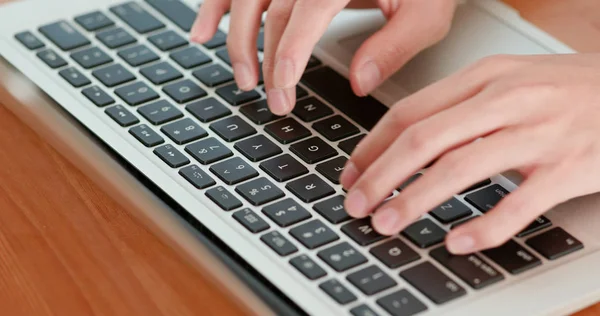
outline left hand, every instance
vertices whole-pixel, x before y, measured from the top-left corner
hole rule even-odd
[[[438,82],[397,103],[355,150],[341,177],[342,186],[350,188],[346,201],[346,209],[353,217],[363,217],[375,211],[372,219],[374,228],[382,234],[396,234],[421,216],[481,179],[509,170],[517,170],[525,177],[522,185],[499,203],[493,210],[449,232],[446,242],[448,249],[455,254],[465,254],[501,245],[553,206],[572,198],[600,191],[600,54],[580,54],[576,55],[502,56],[489,57],[454,75]],[[381,202],[406,179],[435,159],[435,162],[421,178],[410,185],[396,197],[377,209]]]

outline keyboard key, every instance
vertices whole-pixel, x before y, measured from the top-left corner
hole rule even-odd
[[[324,261],[335,270],[339,272],[342,272],[367,262],[366,258],[346,242],[343,242],[339,244],[318,252],[318,257]]]
[[[184,31],[189,32],[194,22],[197,13],[181,1],[177,0],[146,0],[146,2],[159,12],[165,17]]]
[[[114,22],[108,18],[105,14],[99,11],[96,11],[75,17],[75,21],[82,27],[89,32],[94,32],[100,29],[114,25]]]
[[[554,260],[578,250],[583,249],[583,244],[578,240],[560,227],[556,227],[552,229],[527,240],[527,244],[545,257],[550,260]]]
[[[98,69],[92,72],[92,75],[103,83],[106,87],[114,87],[118,85],[132,81],[136,79],[134,75],[132,74],[120,64],[112,64],[114,65],[107,66],[103,68]]]
[[[134,67],[140,66],[154,61],[159,60],[159,56],[146,46],[142,44],[143,45],[138,45],[128,48],[122,50],[118,52],[118,55],[126,62],[130,65]]]
[[[241,224],[252,233],[258,233],[264,231],[270,227],[267,222],[266,222],[250,209],[246,208],[233,213],[233,218],[237,220]]]
[[[141,124],[130,129],[129,132],[132,135],[146,147],[152,147],[164,143],[164,139],[157,133],[145,124]]]
[[[59,73],[60,76],[68,82],[74,87],[77,88],[85,86],[91,84],[90,80],[87,78],[80,72],[76,69],[71,67],[61,70]]]
[[[106,109],[105,112],[110,117],[116,122],[123,127],[130,126],[139,123],[138,117],[136,117],[123,107],[121,105],[117,105]]]
[[[140,73],[154,84],[158,85],[175,80],[179,79],[183,77],[183,75],[167,62],[162,62],[141,69]]]
[[[275,115],[269,110],[268,105],[266,100],[260,100],[258,101],[247,105],[240,108],[240,112],[253,122],[260,125],[268,123],[282,117]]]
[[[317,165],[316,170],[324,176],[330,181],[335,184],[340,184],[339,178],[341,174],[348,159],[344,157],[338,157],[323,163]]]
[[[35,35],[28,31],[24,31],[19,33],[15,35],[15,38],[20,42],[27,48],[31,50],[33,50],[41,48],[45,46],[45,44],[38,39]]]
[[[471,186],[460,193],[461,194],[465,194],[465,193],[473,191],[488,185],[491,184],[491,179],[488,178],[488,179],[483,180]]]
[[[339,195],[317,203],[313,207],[313,209],[331,223],[336,224],[344,222],[351,219],[351,218],[347,213],[344,207],[344,196]]]
[[[396,189],[400,192],[404,190],[411,184],[422,176],[422,174],[420,173],[416,173],[410,177]]]
[[[186,110],[189,112],[202,122],[209,122],[230,115],[231,111],[220,102],[214,98],[208,98],[190,104],[186,106]]]
[[[36,54],[38,58],[39,58],[46,64],[53,69],[54,69],[67,65],[67,63],[63,58],[58,55],[51,49],[46,49]]]
[[[71,53],[71,57],[80,65],[86,69],[89,69],[112,62],[114,60],[104,52],[98,47],[92,47],[87,49],[81,50],[72,54]]]
[[[296,86],[296,99],[298,100],[307,96],[308,96],[308,92],[303,88],[299,86]]]
[[[262,212],[266,215],[278,225],[282,227],[287,227],[307,219],[311,217],[310,213],[291,198],[288,198],[270,205],[263,208]]]
[[[180,175],[198,189],[203,189],[215,185],[216,183],[210,176],[196,165],[192,165],[182,168],[179,172]]]
[[[339,143],[338,148],[339,148],[347,154],[350,156],[358,144],[366,135],[362,134],[360,135],[359,135],[343,141]]]
[[[405,289],[401,290],[388,295],[384,296],[377,300],[377,304],[380,306],[392,316],[411,316],[426,311],[427,309],[426,305],[425,305]]]
[[[210,171],[217,176],[228,185],[233,185],[258,176],[258,172],[252,167],[245,162],[239,157],[234,157],[224,161],[211,166]]]
[[[255,134],[256,130],[250,125],[238,116],[232,116],[211,124],[210,129],[217,133],[219,136],[228,142],[232,142],[246,137]]]
[[[290,150],[304,161],[310,164],[314,164],[337,155],[337,151],[332,147],[326,143],[319,137],[314,137],[298,143],[296,143],[290,146]]]
[[[85,96],[98,107],[103,107],[114,103],[115,101],[114,99],[105,92],[98,87],[97,86],[93,86],[82,90],[82,94]]]
[[[207,95],[206,91],[201,88],[191,80],[186,79],[181,81],[168,85],[163,88],[163,92],[164,92],[175,101],[180,104],[186,103],[203,97]]]
[[[374,265],[372,265],[358,271],[348,275],[347,280],[355,286],[362,292],[366,295],[373,295],[396,285],[398,284],[390,277],[386,274],[378,267]]]
[[[209,87],[214,87],[224,83],[229,82],[234,80],[233,74],[220,65],[216,64],[212,64],[201,68],[196,70],[192,74],[193,76]]]
[[[308,169],[289,154],[285,154],[266,161],[260,164],[260,168],[265,171],[278,182],[284,182],[291,179],[298,177],[304,174],[308,173]]]
[[[465,196],[465,200],[475,206],[476,208],[485,213],[495,207],[498,202],[507,195],[510,193],[498,184],[496,184],[469,194]]]
[[[54,23],[43,26],[39,28],[40,33],[41,33],[52,42],[62,50],[67,51],[82,47],[90,44],[89,40],[72,26],[72,25],[65,21],[59,21]]]
[[[111,11],[132,28],[141,34],[149,33],[150,32],[164,27],[165,25],[145,10],[138,4],[132,1],[119,5],[110,8],[110,12]]]
[[[327,274],[325,270],[319,266],[316,262],[306,255],[300,255],[290,260],[290,264],[293,266],[299,271],[306,277],[311,280],[315,280],[321,278]]]
[[[215,203],[223,210],[228,211],[235,209],[242,206],[242,202],[228,191],[228,190],[221,186],[216,187],[206,191],[205,195],[209,198]]]
[[[508,242],[499,247],[483,251],[482,253],[511,274],[518,274],[542,264],[541,260],[513,240],[509,240]]]
[[[212,39],[203,44],[206,48],[211,49],[213,49],[222,46],[226,44],[227,35],[218,29]]]
[[[150,122],[155,125],[160,125],[167,122],[183,117],[183,113],[176,108],[168,102],[164,100],[160,100],[138,108],[138,113],[139,113]]]
[[[297,247],[296,247],[277,231],[272,231],[262,236],[260,239],[279,255],[282,256],[286,256],[290,254],[294,253],[298,251]]]
[[[121,87],[115,90],[115,93],[129,105],[133,106],[148,102],[159,98],[158,94],[144,83],[142,82],[136,82],[131,84]]]
[[[311,122],[329,115],[333,114],[333,111],[326,105],[314,97],[311,97],[297,102],[294,108],[293,113],[297,116],[302,120],[306,122]]]
[[[362,304],[351,309],[350,312],[353,316],[377,316],[379,315],[372,310],[372,309],[365,304]]]
[[[544,216],[540,216],[529,225],[522,231],[516,236],[519,237],[524,237],[551,226],[553,224],[552,223],[549,219]]]
[[[260,98],[260,94],[254,90],[246,91],[239,89],[236,83],[233,83],[217,89],[216,92],[221,97],[230,104],[235,106],[253,101]]]
[[[185,39],[173,31],[169,30],[148,37],[148,41],[152,43],[156,47],[162,51],[167,51],[187,45],[189,43]]]
[[[470,216],[472,213],[471,209],[463,203],[454,197],[449,200],[434,209],[430,213],[433,217],[442,223],[447,224],[454,221]]]
[[[371,221],[370,216],[366,218],[358,219],[346,224],[342,226],[341,230],[352,239],[361,246],[365,246],[387,238],[387,236],[382,235],[376,232],[371,225]]]
[[[162,127],[161,130],[164,133],[172,140],[176,143],[180,145],[185,144],[190,142],[208,136],[207,132],[197,124],[190,118],[184,118],[184,119],[171,123]]]
[[[257,50],[262,52],[263,50],[264,52],[264,31],[260,31],[257,38]]]
[[[285,118],[274,123],[270,124],[265,127],[265,131],[275,138],[278,141],[283,144],[287,144],[307,137],[311,135],[310,131],[295,120],[291,118]]]
[[[473,254],[460,256],[452,255],[447,251],[445,245],[431,251],[430,255],[441,264],[460,278],[470,286],[475,289],[480,289],[500,281],[504,279],[501,273],[484,261],[480,256]]]
[[[337,141],[342,139],[359,133],[359,129],[347,120],[341,116],[337,115],[312,124],[312,127],[324,136],[331,141]]]
[[[199,48],[192,46],[179,50],[175,52],[171,53],[170,57],[178,64],[183,68],[188,69],[194,68],[212,61],[210,57],[200,50]]]
[[[241,141],[235,144],[235,148],[243,154],[247,158],[254,162],[260,161],[282,153],[282,151],[276,144],[269,140],[266,136],[262,135],[257,135],[250,138]]]
[[[370,253],[378,259],[384,264],[390,268],[394,269],[415,261],[421,258],[421,256],[411,248],[399,239],[393,239],[383,243],[371,249]]]
[[[136,38],[133,37],[130,33],[119,27],[101,32],[96,35],[96,38],[100,41],[106,46],[111,49],[115,49],[137,42]]]
[[[412,242],[416,245],[421,248],[425,248],[442,242],[446,236],[446,232],[429,219],[422,219],[407,227],[402,233],[406,237]]]
[[[163,145],[154,149],[154,153],[172,168],[177,168],[185,165],[190,162],[188,158],[184,156],[184,155],[171,145],[167,144],[168,145]]]
[[[218,57],[223,61],[230,66],[232,65],[231,62],[231,60],[227,48],[222,48],[224,49],[221,49],[216,52],[217,57]]]
[[[320,284],[319,287],[320,288],[337,302],[340,304],[347,304],[356,300],[358,298],[343,285],[333,278],[332,280],[327,281]]]
[[[229,157],[234,154],[226,147],[213,137],[211,137],[204,140],[199,141],[186,146],[185,150],[191,155],[199,162],[204,165],[212,163]]]
[[[321,178],[314,174],[310,174],[302,178],[293,181],[287,184],[286,188],[304,202],[309,203],[327,196],[334,194],[335,190],[325,182]]]
[[[252,204],[256,206],[264,204],[280,198],[284,196],[284,193],[278,188],[265,178],[263,177],[247,182],[236,187],[236,191]]]
[[[291,235],[309,249],[314,249],[337,240],[340,238],[332,230],[320,220],[316,219],[300,225],[293,228],[289,231],[290,235]]]
[[[451,279],[429,262],[425,262],[399,273],[401,274],[399,275],[430,299],[437,304],[442,304],[462,296],[466,294],[465,289]]]

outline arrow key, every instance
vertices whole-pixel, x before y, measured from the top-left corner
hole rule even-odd
[[[446,236],[446,232],[429,219],[423,219],[414,223],[406,228],[402,233],[406,237],[413,243],[421,248],[425,248],[442,242]]]

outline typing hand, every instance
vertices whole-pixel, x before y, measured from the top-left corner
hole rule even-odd
[[[500,56],[487,58],[470,67],[432,85],[397,103],[357,147],[341,176],[341,183],[349,189],[345,207],[353,217],[363,217],[375,211],[372,219],[374,228],[385,235],[396,234],[424,214],[447,200],[454,194],[487,177],[509,170],[517,170],[525,177],[522,185],[502,200],[493,210],[451,231],[447,237],[447,246],[452,253],[464,254],[501,245],[550,208],[569,199],[599,191],[600,185],[600,54],[580,55],[526,56]],[[410,185],[395,198],[378,208],[388,194],[421,168],[436,160],[424,175]]]
[[[456,4],[454,0],[361,0],[357,1],[343,0],[205,0],[200,10],[195,24],[191,32],[193,40],[202,43],[211,39],[223,14],[230,9],[231,13],[231,23],[227,43],[238,87],[243,90],[253,89],[257,84],[259,71],[258,67],[256,41],[261,22],[261,15],[266,9],[265,40],[263,70],[269,105],[273,114],[284,115],[291,111],[295,103],[295,86],[299,81],[316,44],[327,28],[333,17],[349,4],[355,7],[379,6],[389,21],[386,26],[367,40],[357,52],[352,63],[350,74],[353,89],[357,95],[366,95],[396,71],[406,62],[420,51],[440,40],[447,33]]]

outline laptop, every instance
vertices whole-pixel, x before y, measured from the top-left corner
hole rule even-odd
[[[372,95],[361,99],[352,94],[347,77],[349,63],[356,48],[385,22],[377,11],[344,11],[336,17],[315,50],[297,90],[298,98],[293,114],[280,118],[268,112],[262,87],[242,93],[234,84],[226,46],[228,16],[223,19],[216,37],[204,45],[189,43],[188,36],[199,2],[178,0],[138,0],[54,1],[24,0],[0,6],[0,75],[2,87],[16,102],[11,109],[44,135],[49,131],[69,143],[60,149],[69,158],[76,155],[95,166],[97,177],[108,181],[108,189],[140,209],[151,224],[171,236],[174,244],[206,267],[257,314],[307,315],[564,315],[596,302],[600,296],[600,274],[589,271],[599,264],[597,196],[584,197],[562,205],[543,215],[503,246],[467,256],[450,256],[443,244],[444,235],[454,227],[484,213],[518,186],[519,177],[511,174],[498,175],[478,183],[427,214],[397,236],[378,236],[367,219],[351,219],[343,209],[344,192],[337,178],[352,150],[394,102],[484,56],[499,54],[566,54],[574,51],[520,18],[517,12],[496,1],[466,1],[459,6],[451,32],[444,41],[420,54]],[[405,185],[393,192],[392,198],[401,192]]]

